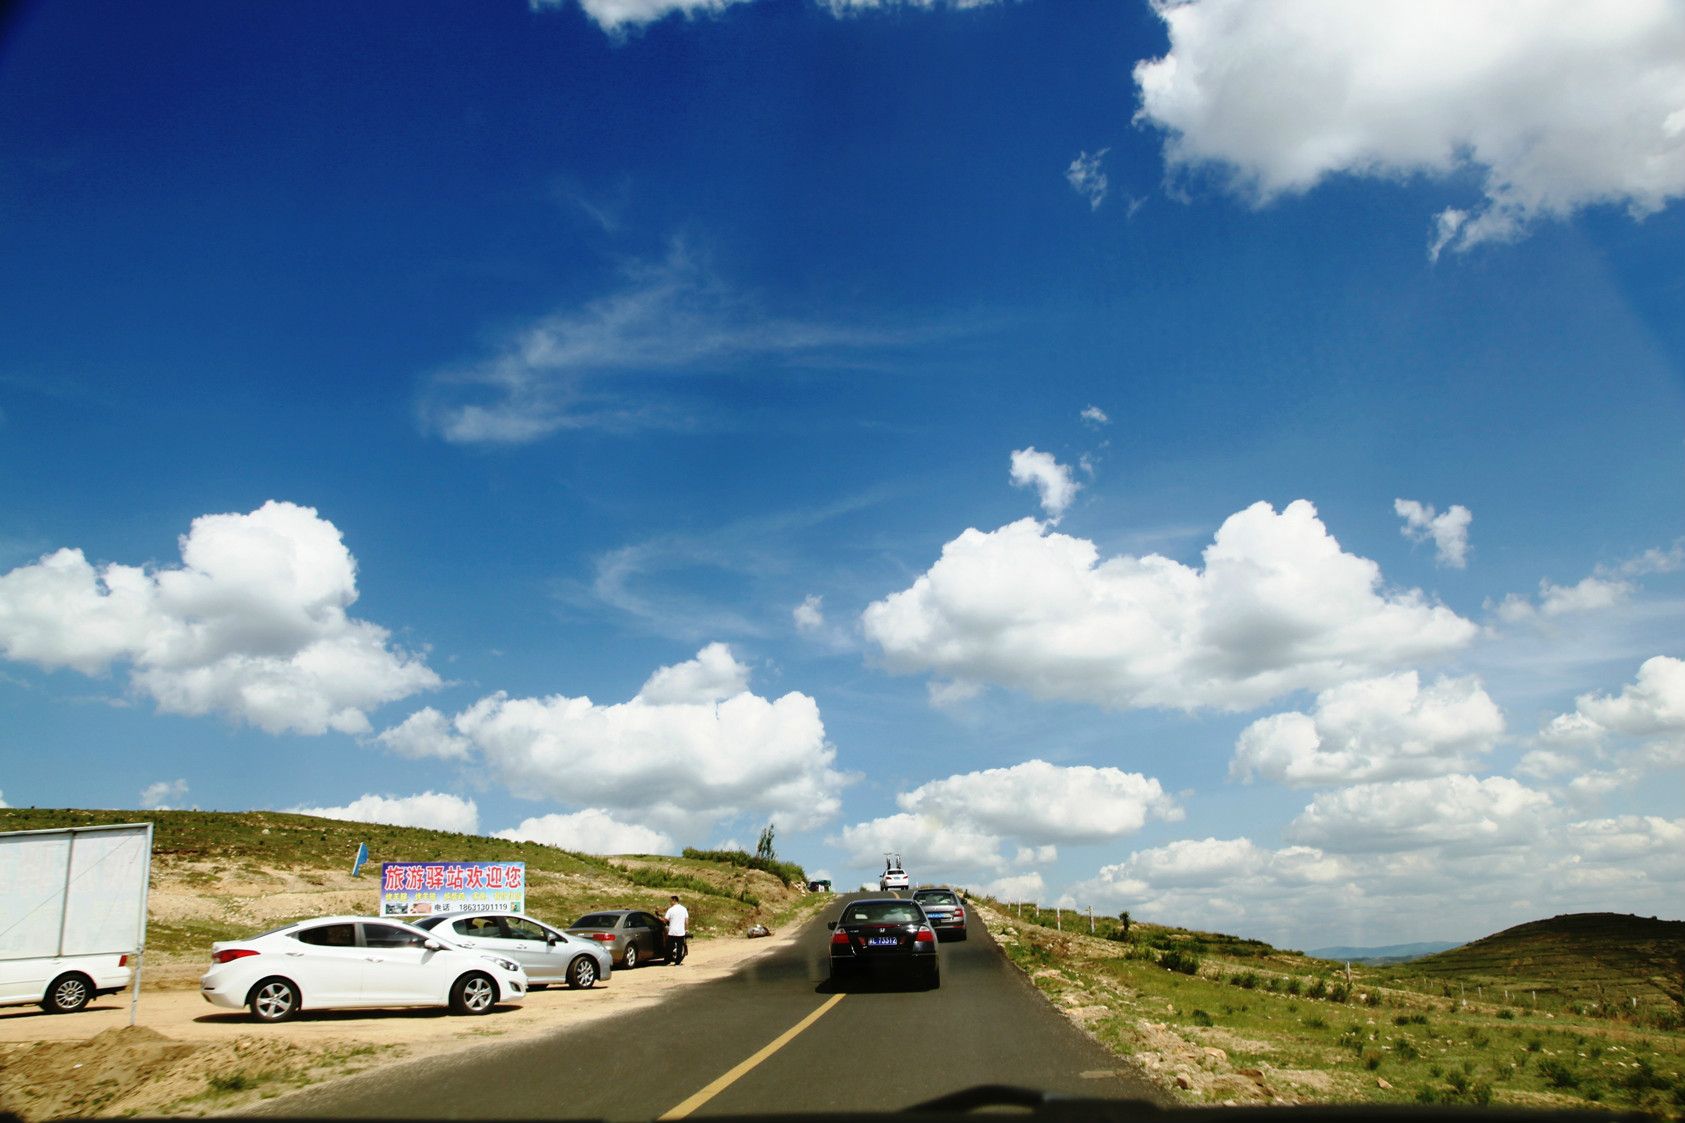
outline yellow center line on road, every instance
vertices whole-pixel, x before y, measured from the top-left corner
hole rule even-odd
[[[680,1120],[686,1117],[723,1091],[807,1029],[845,997],[845,994],[836,994],[780,1036],[685,1100],[658,1117],[658,1121]]]

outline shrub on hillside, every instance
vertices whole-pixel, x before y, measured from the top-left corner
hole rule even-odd
[[[1201,964],[1199,956],[1176,949],[1164,952],[1160,957],[1157,963],[1164,969],[1189,975],[1197,975]]]
[[[743,850],[704,850],[688,847],[681,852],[684,858],[717,862],[740,867],[757,869],[777,877],[788,884],[805,884],[807,880],[804,868],[796,863],[755,856]]]

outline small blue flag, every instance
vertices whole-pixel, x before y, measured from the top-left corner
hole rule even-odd
[[[351,876],[356,877],[360,876],[360,870],[362,866],[369,858],[369,853],[366,843],[360,843],[353,867]]]

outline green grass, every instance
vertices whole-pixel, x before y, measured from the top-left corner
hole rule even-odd
[[[1387,985],[1448,998],[1508,1005],[1517,1013],[1532,1010],[1595,1016],[1636,1018],[1658,1028],[1681,1028],[1680,1010],[1685,988],[1685,922],[1606,913],[1592,913],[1557,917],[1520,925],[1451,950],[1380,970]]]
[[[1547,1011],[1475,1001],[1475,986],[1468,986],[1469,1000],[1394,987],[1388,981],[1394,968],[1336,970],[1327,962],[1220,935],[1135,923],[1127,939],[1088,936],[1086,918],[1076,934],[1068,920],[1062,933],[1031,922],[1042,916],[1027,909],[1024,922],[1010,920],[1000,942],[1011,957],[1057,1005],[1107,1011],[1084,1027],[1121,1055],[1140,1055],[1161,1046],[1143,1026],[1163,1026],[1198,1065],[1208,1045],[1222,1048],[1227,1073],[1254,1072],[1275,1091],[1306,1102],[1345,1102],[1582,1107],[1591,1105],[1677,1116],[1685,1106],[1685,1033],[1656,1027],[1646,1016],[1576,1013],[1569,1007]],[[1167,956],[1181,962],[1197,947],[1200,964],[1195,975],[1164,969]],[[1011,918],[1011,906],[994,903],[994,911]],[[1448,975],[1441,981],[1468,982]]]

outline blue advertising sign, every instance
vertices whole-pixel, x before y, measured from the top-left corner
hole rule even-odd
[[[525,862],[386,862],[382,864],[381,916],[422,916],[440,912],[479,912],[524,911]]]

